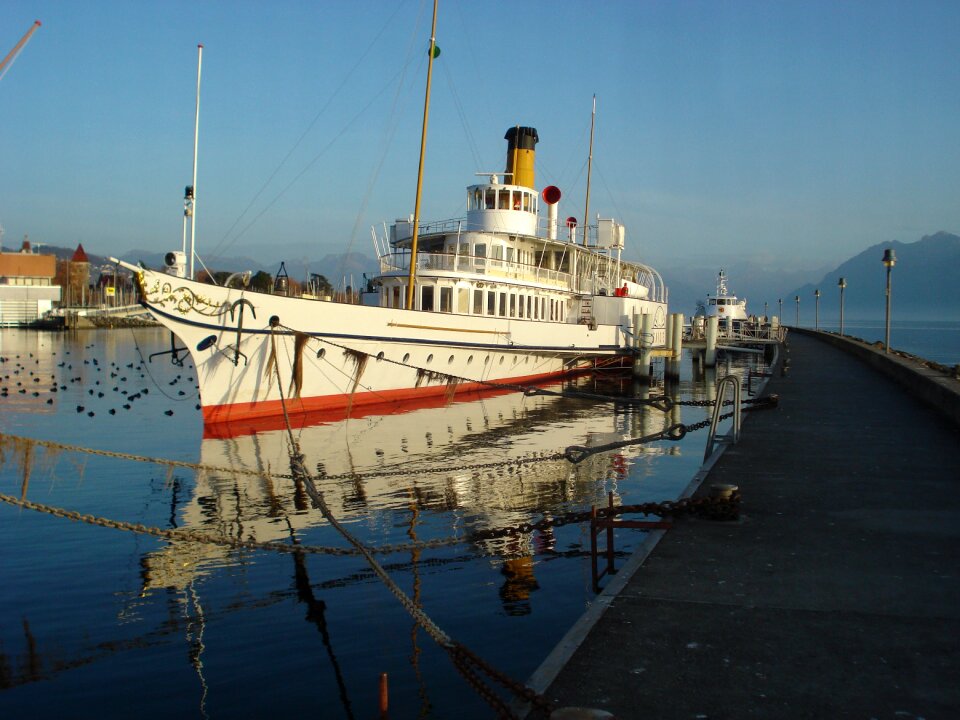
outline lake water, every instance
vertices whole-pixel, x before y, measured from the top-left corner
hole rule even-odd
[[[391,718],[490,717],[491,711],[358,556],[290,554],[168,540],[112,528],[97,527],[0,502],[0,715],[7,717],[256,717],[307,712],[320,718],[376,717],[379,675],[389,673]],[[330,507],[350,532],[372,547],[454,537],[457,543],[377,556],[392,577],[441,628],[503,672],[523,682],[592,601],[588,528],[579,524],[485,540],[480,533],[605,504],[608,491],[624,504],[676,498],[701,465],[706,433],[593,455],[579,465],[549,457],[572,445],[596,445],[654,433],[676,422],[692,424],[709,416],[704,406],[625,411],[597,401],[513,393],[391,415],[373,415],[309,425],[294,417],[295,435]],[[169,347],[169,336],[159,329],[51,333],[0,330],[1,493],[52,506],[162,529],[190,528],[233,539],[344,548],[346,544],[289,478],[287,432],[274,428],[234,435],[203,430],[191,366],[174,367],[166,356],[144,359]],[[745,358],[694,379],[689,356],[671,393],[682,399],[710,400],[717,373],[743,373],[751,360]],[[10,435],[207,466],[201,471],[63,449],[25,448]],[[630,380],[582,378],[575,387],[593,392],[631,392]],[[617,550],[627,553],[643,538],[639,531],[620,531]]]
[[[911,321],[891,320],[890,343],[891,349],[901,350],[948,366],[960,364],[960,322],[952,321]],[[844,335],[859,338],[871,343],[885,340],[885,320],[859,320],[855,319],[850,321],[844,320]],[[821,323],[820,329],[839,332],[839,323]]]

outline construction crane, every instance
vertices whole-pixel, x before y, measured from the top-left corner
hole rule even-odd
[[[19,54],[30,39],[33,34],[41,25],[40,21],[36,20],[31,28],[25,34],[15,46],[0,63],[0,81],[2,79]]]

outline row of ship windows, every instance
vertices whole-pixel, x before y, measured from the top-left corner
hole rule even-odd
[[[400,361],[404,364],[409,364],[411,357],[410,353],[405,353]],[[425,359],[425,364],[428,365],[434,361],[434,354],[430,352]],[[317,358],[322,359],[326,356],[326,348],[321,348],[317,353]],[[491,363],[493,356],[489,354],[484,357],[483,364],[488,365]],[[375,356],[375,360],[379,362],[385,358],[385,353],[382,351]],[[447,359],[447,365],[452,365],[456,360],[456,356],[452,354]],[[469,355],[466,361],[466,365],[471,365],[474,361],[475,355]],[[501,355],[498,360],[497,364],[502,365],[505,363],[506,355]],[[514,365],[519,363],[519,356],[515,355],[511,359]],[[531,356],[527,355],[524,358],[524,364],[529,364]]]
[[[493,290],[473,289],[471,302],[471,290],[467,288],[456,288],[456,313],[563,322],[566,318],[566,304],[560,299],[533,296],[529,294]],[[425,311],[454,312],[454,287],[439,287],[439,298],[433,285],[424,285],[420,287],[419,309]],[[406,299],[403,286],[383,287],[386,307],[402,308]]]
[[[468,193],[468,210],[522,210],[528,212],[537,212],[537,194],[517,189],[497,188],[487,188],[474,188],[472,193]]]

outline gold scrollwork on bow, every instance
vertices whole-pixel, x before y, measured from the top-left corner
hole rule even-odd
[[[219,317],[230,310],[230,303],[217,303],[210,299],[197,294],[187,287],[173,287],[172,283],[156,279],[151,287],[145,289],[144,295],[148,303],[157,307],[166,309],[171,307],[183,316],[193,312],[209,317]]]

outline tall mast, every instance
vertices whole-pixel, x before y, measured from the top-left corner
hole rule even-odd
[[[593,149],[594,129],[596,110],[596,96],[594,93],[593,98],[593,105],[591,117],[591,124],[588,163],[588,169],[586,189],[586,193],[585,208],[583,224],[583,244],[586,248],[588,244],[589,229],[589,207]]]
[[[4,58],[0,63],[0,80],[4,76],[9,68],[30,39],[35,31],[41,26],[41,22],[37,19],[31,27],[14,47]]]
[[[438,0],[434,0],[432,23],[428,60],[428,65],[421,139],[419,164],[411,245],[411,252],[406,303],[406,309],[413,309],[414,303],[414,288],[416,273],[417,251],[423,176],[425,155],[426,137],[428,124],[432,69],[436,46],[436,29]]]
[[[191,190],[191,218],[189,264],[189,278],[194,280],[195,236],[195,214],[197,171],[198,137],[199,125],[200,91],[202,58],[203,44],[198,44],[197,88],[196,93],[195,126],[192,181]]]

